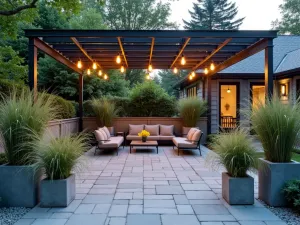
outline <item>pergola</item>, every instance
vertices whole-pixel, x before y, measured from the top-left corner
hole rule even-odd
[[[212,62],[216,65],[214,70],[207,74],[208,79],[214,74],[243,60],[248,57],[265,49],[265,85],[267,89],[267,94],[272,96],[273,90],[273,39],[277,37],[277,31],[212,31],[194,30],[190,31],[182,30],[52,30],[26,29],[25,36],[29,38],[29,82],[30,88],[37,92],[37,83],[38,79],[37,68],[37,51],[38,49],[70,68],[79,74],[79,115],[82,122],[83,110],[83,80],[84,70],[91,68],[94,62],[102,70],[119,69],[121,65],[116,63],[116,58],[119,54],[122,58],[123,66],[128,69],[147,69],[150,64],[156,69],[172,69],[174,68],[195,71],[199,69],[207,68]],[[181,66],[180,59],[183,55],[186,59],[186,64]],[[83,68],[78,68],[76,64],[78,60],[82,60]]]

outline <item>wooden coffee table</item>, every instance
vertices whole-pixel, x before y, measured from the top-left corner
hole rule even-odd
[[[145,146],[146,147],[151,146],[155,146],[157,151],[157,155],[158,153],[158,142],[156,141],[148,141],[144,142],[140,141],[131,141],[130,146],[130,154],[133,146],[134,147],[140,146],[139,147]]]

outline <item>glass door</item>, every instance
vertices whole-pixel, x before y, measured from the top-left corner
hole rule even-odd
[[[265,86],[263,85],[258,85],[254,84],[254,86],[253,84],[251,89],[252,97],[252,108],[255,108],[262,104],[264,105],[265,103]]]
[[[238,85],[234,84],[221,84],[220,87],[220,126],[221,130],[228,130],[233,129],[237,127],[238,104]]]

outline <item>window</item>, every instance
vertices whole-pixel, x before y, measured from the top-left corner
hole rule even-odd
[[[196,97],[197,95],[197,88],[198,87],[194,86],[187,89],[187,97]]]
[[[264,105],[265,103],[265,86],[263,85],[252,85],[252,107],[255,108],[262,104]]]

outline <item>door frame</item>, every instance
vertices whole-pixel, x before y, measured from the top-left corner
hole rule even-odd
[[[221,86],[224,85],[236,85],[236,118],[237,126],[239,125],[240,117],[240,82],[234,81],[236,82],[219,82],[219,113],[218,111],[219,117],[219,127],[221,130]]]

